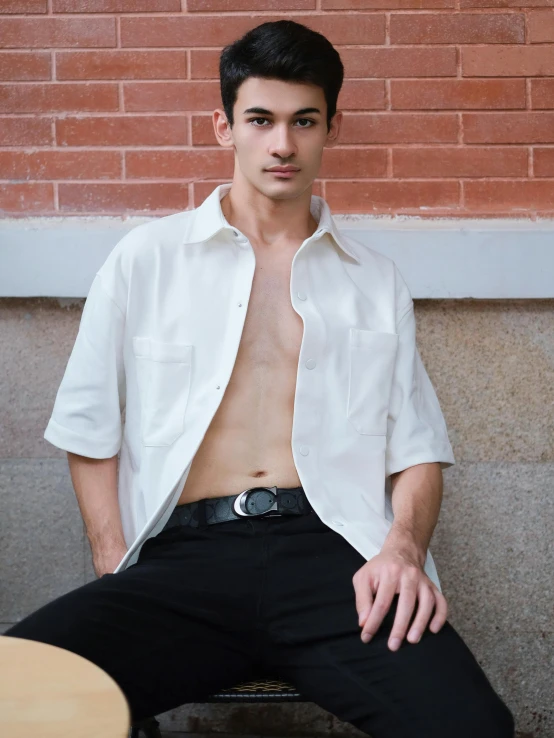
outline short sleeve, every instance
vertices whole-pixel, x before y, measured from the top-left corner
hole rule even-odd
[[[96,273],[84,305],[78,333],[57,394],[51,417],[44,433],[44,438],[55,446],[67,451],[92,458],[110,458],[118,453],[121,445],[122,423],[121,415],[125,404],[126,386],[123,359],[123,338],[125,322],[124,312],[104,288],[101,275]]]
[[[397,327],[399,338],[389,405],[385,467],[387,477],[417,464],[435,462],[440,462],[441,470],[456,464],[449,439],[446,424],[435,391],[421,359],[416,343],[416,324],[412,299],[401,315]]]

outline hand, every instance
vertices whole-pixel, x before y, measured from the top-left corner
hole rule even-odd
[[[409,555],[399,550],[382,550],[379,554],[372,558],[355,573],[353,580],[356,596],[356,606],[362,631],[361,638],[366,643],[376,633],[383,619],[390,607],[395,594],[399,593],[399,599],[395,618],[388,643],[390,650],[397,650],[405,636],[417,598],[419,601],[419,609],[408,635],[409,642],[418,643],[435,606],[437,610],[430,624],[430,630],[436,634],[446,621],[448,605],[445,598],[436,586],[425,573],[421,565]]]
[[[113,573],[127,552],[127,545],[107,548],[100,548],[93,550],[93,564],[94,570],[98,578],[102,577],[105,573]]]

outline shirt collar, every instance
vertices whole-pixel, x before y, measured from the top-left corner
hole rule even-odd
[[[192,242],[208,241],[220,231],[226,229],[233,230],[233,228],[224,217],[220,204],[221,200],[231,187],[231,183],[225,183],[216,187],[208,196],[194,211],[194,215],[185,240]],[[337,245],[346,253],[360,263],[360,258],[353,245],[346,240],[337,227],[331,214],[330,209],[325,199],[316,195],[311,195],[310,212],[318,223],[316,234],[320,236],[323,232],[328,232],[333,238]]]

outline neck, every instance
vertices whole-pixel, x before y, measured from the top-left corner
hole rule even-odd
[[[232,186],[220,201],[223,214],[227,221],[247,236],[251,242],[262,248],[272,248],[280,245],[301,243],[312,235],[319,225],[310,212],[312,186],[295,198],[272,198],[249,186],[244,186],[234,180]]]

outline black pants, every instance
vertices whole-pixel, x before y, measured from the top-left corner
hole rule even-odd
[[[437,635],[427,628],[417,645],[404,640],[396,653],[387,647],[398,599],[397,594],[375,637],[367,644],[361,642],[352,576],[366,561],[342,536],[325,525],[313,510],[309,515],[241,519],[193,528],[183,526],[168,528],[144,544],[137,563],[118,573],[105,575],[50,602],[8,630],[5,635],[46,642],[81,655],[105,670],[119,684],[129,703],[132,721],[161,713],[188,702],[196,702],[222,688],[266,674],[291,683],[309,700],[375,738],[514,738],[514,716],[495,691],[467,646],[447,620]]]

